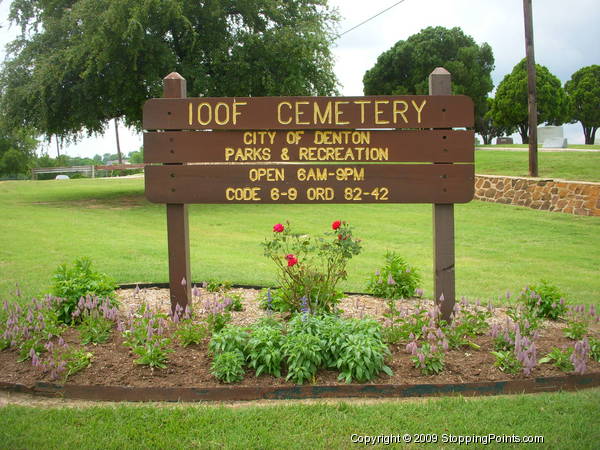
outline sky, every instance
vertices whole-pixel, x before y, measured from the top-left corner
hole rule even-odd
[[[486,42],[492,47],[495,59],[495,70],[491,73],[495,87],[525,55],[522,0],[405,0],[379,16],[339,37],[332,47],[335,63],[335,72],[340,84],[340,94],[348,96],[362,95],[362,80],[364,73],[374,65],[379,55],[390,48],[399,40],[403,40],[429,26],[459,27],[479,44]],[[533,14],[536,63],[544,65],[564,83],[574,72],[582,67],[600,63],[600,11],[598,0],[533,0]],[[342,33],[398,2],[398,0],[329,0],[330,5],[337,8],[341,18],[337,32]],[[65,147],[61,150],[71,156],[89,156],[116,152],[115,135],[112,124],[103,136],[83,140]],[[0,0],[0,59],[4,60],[4,47],[16,34],[15,27],[9,28],[8,17],[9,0]],[[139,149],[142,143],[142,135],[120,127],[121,150],[125,153]],[[570,144],[584,143],[581,124],[564,124],[564,134]],[[44,147],[51,155],[56,156],[55,143],[51,142]],[[514,142],[521,142],[517,134]]]

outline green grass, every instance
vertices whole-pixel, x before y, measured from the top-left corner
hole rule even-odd
[[[528,148],[528,144],[499,144],[501,145],[493,144],[476,144],[476,148],[517,148],[524,149]],[[582,144],[568,144],[567,148],[572,149],[600,149],[600,145],[596,144],[588,144],[590,145]],[[538,148],[543,148],[542,144],[538,144]]]
[[[10,298],[17,281],[26,297],[48,292],[52,273],[59,264],[83,256],[91,257],[98,269],[109,274],[119,282],[166,282],[168,277],[165,205],[148,204],[143,197],[143,179],[0,182],[0,209],[3,215],[0,233],[0,299]],[[348,291],[364,291],[368,277],[382,262],[385,251],[396,250],[421,271],[426,295],[432,294],[432,205],[365,205],[190,205],[190,232],[192,272],[195,283],[210,279],[227,280],[241,284],[270,285],[276,283],[274,265],[263,256],[260,244],[270,235],[274,223],[290,220],[298,231],[318,234],[327,231],[332,221],[338,219],[347,220],[355,226],[355,235],[363,239],[364,252],[349,263],[349,279],[341,286]],[[600,296],[600,219],[539,211],[491,203],[473,202],[455,207],[457,295],[488,299],[545,279],[559,286],[571,302],[597,303]]]
[[[370,436],[434,433],[438,435],[438,444],[429,444],[428,448],[458,448],[458,445],[441,444],[442,435],[467,436],[499,435],[543,436],[544,444],[527,444],[527,448],[562,448],[595,449],[600,439],[600,389],[594,389],[575,393],[554,393],[473,399],[447,398],[419,401],[381,402],[363,405],[345,402],[331,403],[228,407],[220,406],[118,406],[79,408],[34,408],[11,406],[0,407],[0,443],[5,448],[17,449],[34,448],[128,448],[347,448],[352,446],[351,435]],[[520,448],[523,444],[492,444],[490,448]],[[418,449],[426,445],[411,445]],[[480,443],[475,448],[484,448]]]
[[[600,182],[600,152],[538,152],[538,160],[539,176],[543,178],[556,178],[572,180]],[[519,176],[528,176],[528,152],[519,152],[496,150],[475,151],[476,173],[483,174]]]

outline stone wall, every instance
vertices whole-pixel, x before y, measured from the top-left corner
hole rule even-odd
[[[523,206],[535,209],[590,216],[600,216],[600,183],[584,182],[577,182],[561,180],[485,175],[476,175],[475,182],[475,198],[479,200]]]

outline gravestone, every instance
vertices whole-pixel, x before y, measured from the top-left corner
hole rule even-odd
[[[513,144],[513,138],[511,137],[498,137],[496,140],[496,144],[498,145]]]
[[[541,143],[543,148],[567,148],[567,140],[563,134],[563,126],[545,126],[543,127],[538,127],[538,142]]]

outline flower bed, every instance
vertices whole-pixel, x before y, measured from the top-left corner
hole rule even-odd
[[[203,337],[198,344],[182,347],[176,334],[177,325],[166,319],[162,325],[161,339],[169,339],[164,348],[168,350],[163,368],[134,363],[140,357],[125,342],[127,338],[115,325],[106,342],[97,344],[88,343],[82,346],[86,354],[91,353],[91,365],[68,377],[65,386],[115,386],[149,388],[176,388],[180,387],[215,388],[225,386],[210,373],[213,357],[209,351],[210,336]],[[444,351],[444,367],[441,373],[425,375],[421,369],[415,366],[414,355],[407,351],[405,341],[389,345],[390,353],[385,359],[392,372],[391,377],[382,371],[365,385],[444,385],[522,380],[530,382],[541,377],[555,377],[570,374],[550,363],[533,365],[528,376],[521,370],[514,374],[503,372],[496,365],[494,338],[488,332],[471,339],[471,344]],[[19,349],[9,348],[0,352],[0,383],[32,386],[40,382],[62,384],[62,379],[54,380],[50,366],[34,366],[31,360],[19,361]],[[167,289],[118,290],[117,296],[120,301],[117,322],[126,324],[130,311],[146,303],[151,311],[166,314],[169,309],[169,294]],[[342,299],[338,305],[342,312],[342,317],[355,318],[370,316],[383,324],[389,324],[389,310],[385,300],[367,296],[350,296]],[[243,311],[230,311],[232,324],[246,326],[256,323],[261,317],[282,318],[282,314],[270,312],[260,307],[259,291],[235,289],[226,294],[239,296]],[[543,320],[535,340],[538,360],[555,348],[574,348],[575,341],[565,336],[566,322]],[[256,377],[254,369],[246,367],[244,379],[234,385],[247,388],[293,387],[294,383],[285,380],[286,368],[284,363],[281,377],[264,374]],[[195,320],[202,323],[210,313],[209,307],[220,294],[196,288],[192,309],[199,312]],[[325,386],[346,386],[345,380],[338,380],[338,370],[320,369],[314,378],[305,383],[306,387]],[[412,299],[397,301],[400,316],[407,316],[430,304],[430,300]],[[67,327],[61,336],[49,339],[57,346],[60,338],[69,346],[81,346],[81,330]],[[506,324],[508,309],[496,307],[486,321],[492,328]],[[589,358],[584,373],[588,375],[600,375],[600,363]],[[587,335],[596,338],[600,335],[598,323],[592,320]],[[472,302],[463,309],[473,313],[487,308]],[[47,352],[39,357],[44,361],[47,357]]]

